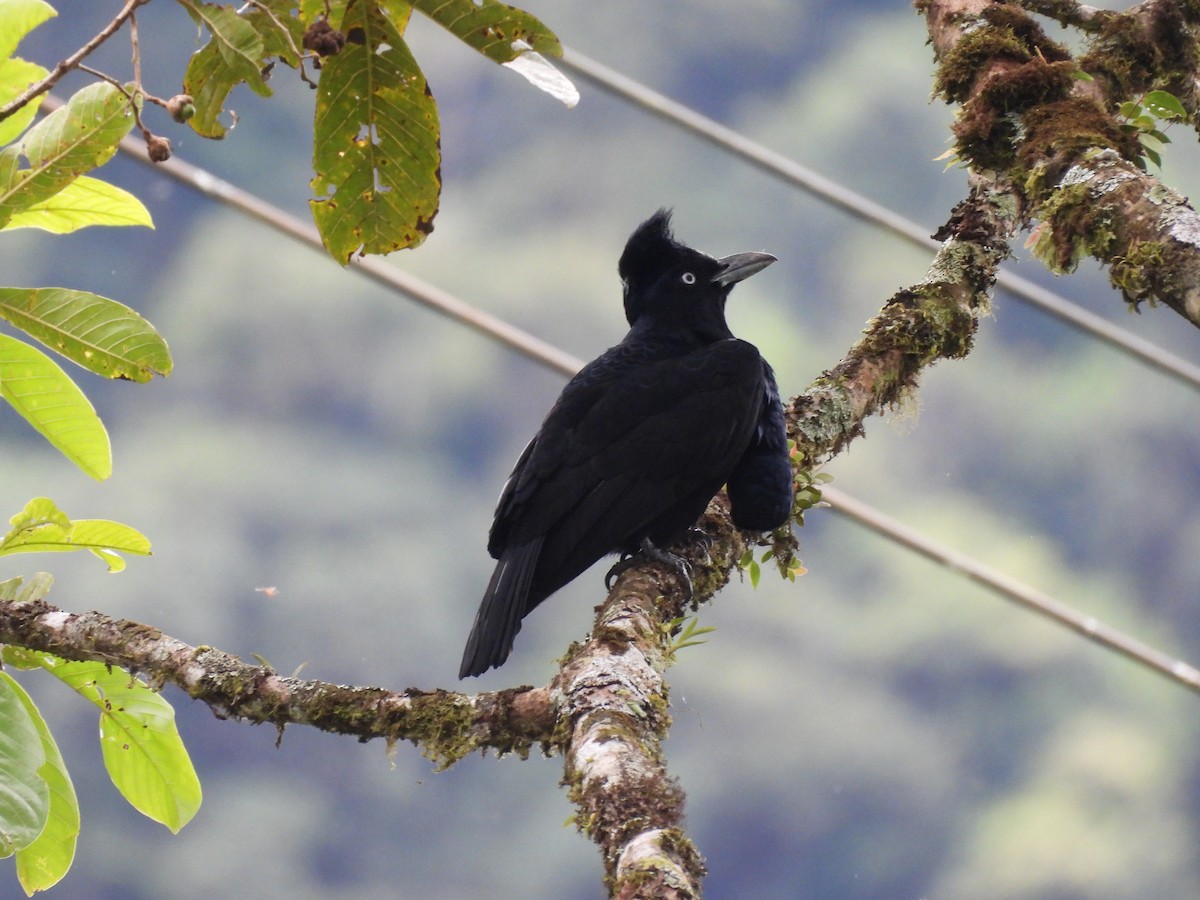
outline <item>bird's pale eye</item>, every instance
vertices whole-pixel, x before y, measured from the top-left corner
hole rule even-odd
[[[690,285],[694,284],[696,281],[696,277],[694,273],[690,272],[684,272],[681,277],[681,279],[685,284]]]

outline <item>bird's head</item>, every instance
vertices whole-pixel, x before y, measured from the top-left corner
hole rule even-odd
[[[724,317],[725,301],[733,285],[774,263],[777,257],[761,252],[744,252],[718,259],[688,247],[674,239],[670,227],[670,210],[661,209],[636,228],[630,237],[619,261],[618,268],[624,289],[624,305],[627,320],[632,327],[641,320],[677,324],[687,323],[691,327],[714,332],[714,337],[729,336]]]

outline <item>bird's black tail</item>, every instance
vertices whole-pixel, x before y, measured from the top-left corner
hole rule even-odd
[[[502,664],[508,657],[523,617],[530,608],[528,601],[530,587],[544,538],[539,537],[526,544],[506,549],[496,567],[483,598],[465,649],[459,672],[459,678],[480,675],[488,669]]]

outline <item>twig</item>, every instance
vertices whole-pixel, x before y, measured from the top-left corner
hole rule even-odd
[[[0,107],[0,121],[5,120],[34,98],[44,94],[54,87],[65,74],[78,67],[80,62],[120,29],[124,23],[132,17],[137,7],[144,5],[151,0],[127,0],[126,4],[113,20],[83,46],[68,58],[59,62],[46,78],[32,85],[14,99]]]

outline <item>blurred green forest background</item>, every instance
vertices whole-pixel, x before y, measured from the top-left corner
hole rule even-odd
[[[0,578],[48,567],[57,575],[52,603],[145,621],[189,642],[264,657],[282,672],[349,683],[454,688],[458,656],[492,565],[484,548],[494,500],[514,460],[558,393],[561,378],[132,162],[117,158],[100,173],[144,198],[157,230],[91,229],[63,238],[25,230],[0,237],[3,283],[88,289],[135,306],[172,344],[176,373],[147,387],[80,377],[113,434],[115,476],[93,484],[5,409],[0,509],[13,514],[33,495],[52,496],[70,516],[117,518],[147,533],[156,553],[112,578],[91,558],[7,559]],[[1200,698],[1021,611],[823,510],[800,533],[808,574],[792,586],[765,573],[759,589],[733,584],[700,617],[718,630],[671,669],[674,724],[668,762],[687,793],[690,828],[709,864],[708,896],[779,898],[1200,897]],[[730,324],[772,361],[787,396],[837,361],[891,291],[922,278],[929,255],[813,200],[579,81],[583,101],[570,111],[418,18],[408,37],[441,108],[445,190],[435,231],[424,246],[390,260],[586,359],[624,334],[615,264],[628,232],[659,205],[673,206],[678,237],[713,254],[767,248],[781,262],[733,293]],[[1200,492],[1196,394],[1001,294],[970,358],[929,371],[916,398],[827,467],[839,486],[934,536],[1194,663],[1200,662]],[[107,782],[95,745],[95,713],[57,685],[22,676],[55,729],[79,791],[84,821],[76,867],[53,894],[65,898],[287,897],[598,898],[604,893],[596,850],[570,827],[559,759],[469,759],[441,774],[406,744],[394,752],[293,727],[276,750],[274,731],[223,722],[168,688],[207,795],[197,819],[176,838],[130,811]],[[923,22],[906,3],[531,1],[524,4],[570,45],[936,229],[966,189],[962,170],[942,171],[951,110],[929,101],[932,65]],[[241,90],[232,99],[241,121],[223,143],[209,143],[153,117],[180,155],[307,218],[313,93],[280,66],[268,101]],[[597,568],[529,617],[511,662],[466,689],[545,683],[568,642],[585,634],[603,588]],[[1200,359],[1200,336],[1172,311],[1131,316],[1095,266],[1054,282],[1019,248],[1015,268],[1188,359]],[[144,82],[161,96],[173,94],[198,36],[178,6],[160,1],[139,10]],[[119,4],[68,1],[17,52],[50,66],[107,23]],[[1200,154],[1183,133],[1167,152],[1165,180],[1200,198]],[[128,75],[129,42],[118,37],[93,62],[111,74]]]

